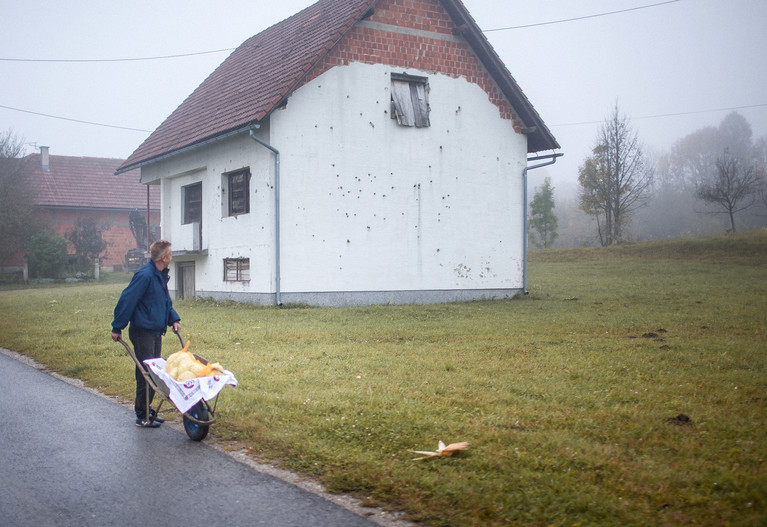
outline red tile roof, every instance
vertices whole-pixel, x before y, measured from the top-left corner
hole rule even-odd
[[[115,171],[125,161],[121,159],[49,155],[49,171],[44,171],[41,162],[41,154],[33,154],[26,157],[26,168],[30,183],[36,194],[36,204],[45,207],[58,207],[108,209],[146,209],[147,186],[140,183],[140,171],[135,169],[115,176]],[[159,188],[150,189],[150,208],[160,210]]]
[[[262,121],[285,102],[312,69],[379,0],[321,0],[302,11],[250,38],[235,50],[138,148],[119,168],[120,172],[136,168],[163,156],[254,125]],[[529,152],[560,148],[558,144],[494,51],[460,0],[439,0],[455,22],[460,34],[466,38],[527,126],[536,128],[528,137]]]

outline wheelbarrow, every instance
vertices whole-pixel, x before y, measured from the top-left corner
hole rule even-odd
[[[147,387],[152,389],[161,397],[156,409],[151,408],[149,402],[149,389],[146,390],[147,421],[151,424],[165,402],[169,403],[182,413],[184,430],[192,441],[201,441],[208,435],[209,427],[217,421],[215,415],[218,399],[218,391],[212,399],[207,399],[198,393],[191,407],[187,408],[189,402],[188,397],[179,398],[179,390],[183,390],[194,386],[194,383],[178,384],[170,376],[163,374],[165,380],[158,374],[161,370],[154,364],[142,364],[129,344],[120,337],[116,341],[122,344],[146,380]],[[193,353],[196,359],[207,365],[209,361]],[[182,348],[186,345],[181,334],[177,332]],[[233,382],[227,382],[236,386],[236,379],[232,376]],[[175,403],[171,398],[175,396],[179,404]],[[163,359],[154,359],[147,362],[155,362]],[[227,372],[230,376],[232,372]]]

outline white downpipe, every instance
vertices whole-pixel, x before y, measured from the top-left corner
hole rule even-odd
[[[564,156],[562,152],[553,154],[538,156],[532,158],[528,158],[527,161],[535,161],[543,159],[549,159],[549,161],[535,165],[526,167],[523,171],[523,180],[524,184],[523,197],[524,218],[523,225],[523,294],[528,295],[527,282],[527,264],[528,242],[528,179],[527,177],[528,171],[554,164],[557,158]]]
[[[255,135],[254,130],[250,128],[249,134],[252,139],[273,152],[275,155],[275,294],[275,303],[278,307],[282,305],[281,298],[281,290],[280,286],[281,274],[280,249],[280,154],[278,150]]]

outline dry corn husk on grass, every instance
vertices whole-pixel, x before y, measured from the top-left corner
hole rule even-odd
[[[470,444],[467,442],[462,442],[452,443],[446,446],[441,439],[438,443],[438,448],[436,452],[430,451],[421,451],[409,450],[410,452],[423,455],[421,457],[413,459],[416,461],[438,457],[447,457],[451,456],[456,452],[466,449]]]

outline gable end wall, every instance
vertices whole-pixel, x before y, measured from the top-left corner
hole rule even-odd
[[[481,87],[488,95],[490,101],[499,109],[500,118],[511,121],[516,132],[521,134],[522,124],[494,81],[464,39],[452,34],[455,25],[438,0],[383,0],[376,5],[372,16],[358,23],[340,43],[335,46],[313,70],[304,82],[308,82],[336,66],[346,66],[353,62],[385,65],[441,73],[455,78],[462,77],[468,81]]]

